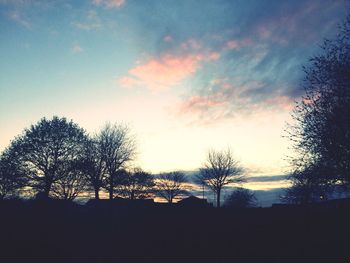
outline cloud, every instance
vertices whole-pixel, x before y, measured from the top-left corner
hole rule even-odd
[[[77,54],[80,53],[84,51],[82,47],[78,44],[74,44],[72,48],[71,47],[71,51],[73,54]]]
[[[278,94],[279,92],[270,93],[266,96],[262,95],[258,99],[250,93],[258,93],[258,90],[264,89],[266,84],[254,81],[242,83],[240,79],[233,79],[225,78],[223,79],[213,79],[203,91],[201,94],[197,94],[184,97],[179,105],[177,105],[178,112],[180,115],[189,116],[194,119],[195,123],[207,124],[216,121],[235,117],[236,114],[245,115],[249,115],[264,112],[273,112],[290,111],[294,105],[294,100],[287,96]]]
[[[216,108],[224,105],[226,103],[218,96],[203,96],[196,95],[189,97],[186,101],[185,100],[181,106],[180,111],[184,113],[202,113],[207,111],[212,108]]]
[[[212,119],[233,118],[239,113],[254,113],[260,111],[288,111],[293,107],[294,101],[304,92],[299,84],[303,76],[302,65],[307,63],[307,59],[318,52],[317,43],[321,43],[324,37],[333,35],[335,23],[346,13],[343,0],[270,1],[266,3],[258,0],[253,0],[248,5],[243,1],[239,4],[226,0],[219,2],[207,1],[199,4],[195,1],[188,1],[182,5],[170,2],[165,5],[150,1],[146,4],[134,5],[131,1],[128,7],[128,24],[132,25],[137,43],[142,43],[142,52],[148,54],[151,58],[130,69],[126,75],[119,78],[118,83],[125,87],[141,86],[155,90],[175,86],[188,79],[192,82],[181,96],[182,102],[177,107],[182,114],[194,114],[200,119],[205,115]]]
[[[247,177],[248,182],[270,182],[277,181],[288,180],[288,175],[271,175],[267,176],[251,176]]]
[[[152,59],[148,61],[129,70],[128,76],[124,76],[119,79],[119,84],[125,87],[129,87],[137,85],[142,85],[152,90],[158,90],[168,88],[178,84],[187,78],[192,75],[197,71],[199,67],[199,63],[203,58],[199,55],[191,55],[179,56],[169,55],[165,55],[158,59]]]
[[[126,88],[131,88],[133,87],[142,85],[142,81],[134,77],[126,76],[122,76],[124,77],[120,77],[116,82],[116,84]]]
[[[93,0],[93,4],[98,6],[100,5],[104,6],[109,9],[115,8],[119,8],[125,4],[125,0]]]
[[[204,65],[212,63],[220,59],[221,55],[220,52],[207,48],[199,41],[193,38],[189,38],[189,39],[173,45],[169,51],[154,57],[140,64],[140,62],[133,68],[129,70],[127,76],[121,76],[117,81],[117,83],[124,87],[143,86],[152,90],[159,90],[169,88],[177,85],[190,77],[195,76]],[[171,43],[175,41],[173,37],[167,34],[163,39],[164,42]]]

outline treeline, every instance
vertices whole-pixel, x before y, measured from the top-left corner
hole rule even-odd
[[[64,118],[55,117],[51,119],[44,118],[24,131],[20,136],[16,137],[2,153],[0,157],[0,199],[4,199],[17,197],[56,198],[67,200],[73,200],[79,196],[89,196],[93,195],[95,199],[99,199],[102,193],[104,198],[112,199],[118,197],[133,199],[160,198],[170,203],[189,194],[190,187],[194,183],[212,190],[217,198],[217,206],[220,207],[221,193],[224,186],[229,185],[238,185],[245,180],[243,170],[233,157],[229,149],[225,151],[209,151],[206,160],[194,179],[190,180],[181,170],[154,175],[134,165],[137,147],[135,138],[127,126],[118,124],[107,124],[96,134],[91,136],[77,124]],[[235,205],[244,206],[251,205],[254,197],[248,190],[238,189],[227,203],[233,205],[232,198],[237,201]]]
[[[162,174],[157,181],[154,176],[138,167],[133,167],[132,163],[135,159],[136,153],[136,145],[135,140],[127,126],[106,124],[96,135],[90,136],[80,127],[75,123],[64,118],[55,117],[51,119],[43,118],[36,124],[24,130],[23,134],[17,137],[11,142],[10,146],[3,151],[0,158],[0,198],[7,198],[21,195],[45,198],[51,197],[68,200],[73,200],[79,195],[93,193],[95,198],[99,200],[101,192],[108,194],[108,198],[112,199],[118,196],[131,199],[149,198],[157,194],[170,202],[175,198],[185,193],[185,175],[181,172],[173,172]]]

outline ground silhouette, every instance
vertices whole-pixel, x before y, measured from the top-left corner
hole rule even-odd
[[[116,205],[103,201],[104,205],[81,205],[63,200],[27,201],[12,200],[0,202],[0,236],[1,262],[270,262],[349,262],[348,246],[350,211],[347,201],[341,206],[332,205],[296,206],[286,206],[271,208],[230,209],[219,209],[208,206],[176,206],[176,204],[151,205]]]

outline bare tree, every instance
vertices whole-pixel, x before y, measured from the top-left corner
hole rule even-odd
[[[51,192],[51,196],[66,200],[73,200],[80,194],[84,192],[88,189],[88,182],[86,176],[81,169],[79,162],[72,162],[65,165],[69,166],[65,168],[65,175],[63,176],[53,184]]]
[[[229,148],[225,151],[220,151],[210,150],[208,153],[207,158],[202,168],[200,168],[200,172],[199,177],[202,182],[216,194],[217,207],[220,207],[221,193],[223,187],[227,185],[239,184],[245,181],[245,177],[243,174],[243,170],[240,166],[238,161],[234,159]]]
[[[185,184],[187,180],[184,173],[177,171],[174,172],[164,173],[160,174],[159,179],[156,184],[156,192],[158,196],[164,199],[169,203],[173,203],[174,199],[182,195],[188,194],[185,188]]]
[[[84,173],[86,177],[88,184],[89,188],[94,190],[95,199],[99,199],[99,194],[103,184],[103,180],[106,172],[106,166],[103,158],[104,150],[103,145],[97,136],[93,138],[88,140],[86,144],[85,149],[84,156],[81,165],[81,169]]]
[[[127,163],[134,159],[136,152],[136,145],[135,140],[133,136],[131,136],[130,131],[128,127],[124,125],[114,125],[106,124],[97,137],[98,143],[101,148],[103,161],[105,165],[106,173],[103,182],[103,187],[108,191],[110,199],[113,199],[116,186],[121,183],[121,178],[118,177],[120,169],[126,168]]]
[[[143,199],[152,197],[154,184],[155,185],[153,176],[151,174],[144,171],[140,168],[135,168],[130,171],[125,171],[122,175],[122,183],[118,187],[117,192],[122,196],[132,200],[137,199]]]

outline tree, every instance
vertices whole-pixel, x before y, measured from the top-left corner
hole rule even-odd
[[[174,172],[163,173],[159,175],[159,178],[156,184],[156,194],[160,197],[164,199],[169,203],[173,203],[174,199],[178,198],[180,196],[188,194],[185,188],[185,184],[187,181],[185,174],[181,172],[177,171],[176,171]]]
[[[80,159],[82,155],[84,143],[87,138],[83,129],[71,121],[67,122],[66,118],[60,118],[55,116],[50,120],[43,118],[36,124],[25,130],[23,134],[15,139],[11,144],[9,150],[13,156],[14,160],[20,169],[25,172],[28,184],[35,192],[39,192],[44,197],[48,197],[54,184],[70,173],[69,163]]]
[[[11,151],[8,147],[0,156],[0,200],[13,197],[17,197],[24,186],[26,182],[24,175],[24,173],[16,163],[13,155],[11,155]]]
[[[322,200],[326,199],[329,194],[334,191],[334,187],[329,182],[326,177],[321,175],[326,173],[321,165],[311,165],[307,167],[305,165],[302,170],[298,171],[294,171],[290,179],[293,183],[291,187],[286,189],[285,193],[281,197],[281,201],[286,203],[299,204],[305,204]]]
[[[103,144],[101,140],[100,141],[96,135],[94,138],[87,140],[84,151],[84,156],[81,165],[81,169],[84,173],[86,177],[87,181],[89,187],[93,189],[95,197],[95,199],[99,199],[99,193],[103,185],[103,182],[106,171],[106,166],[104,160],[104,151]]]
[[[294,121],[287,129],[289,139],[292,141],[296,155],[291,158],[291,162],[293,169],[291,178],[295,189],[305,189],[305,187],[330,185],[350,183],[350,69],[350,16],[349,14],[344,24],[339,27],[339,32],[336,38],[331,40],[325,40],[321,47],[322,51],[320,55],[312,57],[308,66],[304,67],[305,77],[303,84],[305,94],[297,104],[292,114]],[[307,194],[309,191],[296,191]],[[304,201],[311,198],[305,196]]]
[[[121,178],[117,175],[121,175],[120,170],[125,168],[128,163],[134,159],[136,152],[136,145],[134,137],[131,136],[129,128],[127,126],[114,124],[114,125],[106,124],[97,137],[98,143],[101,148],[103,161],[105,165],[106,173],[103,182],[103,187],[108,191],[110,200],[113,199],[116,186],[121,183]]]
[[[221,192],[224,186],[228,185],[239,184],[245,181],[245,177],[243,174],[243,170],[240,166],[238,161],[234,159],[231,153],[230,149],[224,151],[220,151],[210,150],[208,153],[207,158],[203,166],[200,170],[199,177],[202,182],[216,194],[217,203],[217,207],[220,207]]]
[[[137,199],[144,199],[149,198],[153,195],[154,179],[151,174],[144,171],[140,168],[135,168],[131,171],[127,171],[123,170],[121,182],[117,190],[120,195],[127,198],[132,200]]]
[[[86,176],[80,166],[80,161],[73,161],[68,163],[67,161],[65,171],[66,169],[65,175],[59,179],[54,183],[52,187],[52,191],[51,195],[58,198],[72,201],[80,194],[88,190],[88,181]]]
[[[225,201],[224,207],[242,208],[255,207],[257,206],[257,200],[253,192],[247,189],[243,188],[237,188],[229,195]]]

